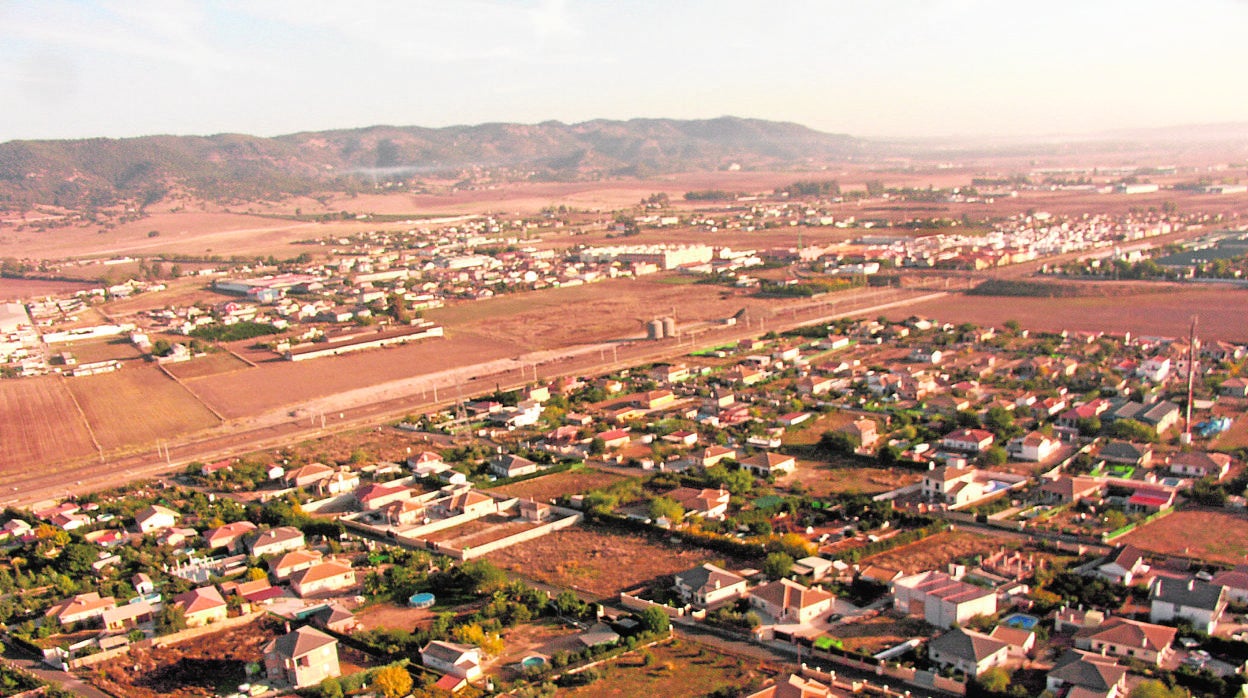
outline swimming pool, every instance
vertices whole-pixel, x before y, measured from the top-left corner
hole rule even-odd
[[[1005,618],[1002,622],[1008,626],[1020,628],[1026,630],[1031,630],[1038,623],[1039,619],[1034,616],[1020,613],[1016,613]]]
[[[539,667],[544,666],[546,662],[545,658],[538,656],[530,656],[522,660],[521,664],[523,668]]]

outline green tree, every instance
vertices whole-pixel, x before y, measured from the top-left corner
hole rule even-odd
[[[767,555],[762,568],[763,572],[771,579],[779,579],[788,574],[794,564],[794,560],[789,554],[782,552],[774,552]]]
[[[1005,464],[1008,460],[1008,455],[1007,450],[998,445],[995,445],[986,450],[983,455],[983,460],[986,466],[999,466]]]
[[[1128,698],[1190,698],[1190,692],[1179,686],[1170,687],[1155,679],[1149,679],[1140,683],[1128,693]]]
[[[182,608],[171,603],[165,605],[155,618],[155,627],[157,634],[162,635],[173,633],[187,628],[187,623],[185,613]]]
[[[670,497],[662,496],[651,500],[649,508],[650,518],[657,520],[661,518],[666,518],[673,523],[679,523],[683,518],[685,514],[684,507]]]
[[[992,667],[979,675],[976,680],[981,687],[989,692],[998,694],[1003,693],[1007,690],[1010,684],[1010,675],[1006,670],[1000,667]]]
[[[858,436],[842,431],[828,431],[823,433],[820,439],[820,448],[826,451],[834,454],[851,455],[861,446],[861,441]]]
[[[670,628],[670,618],[662,608],[655,606],[650,606],[643,610],[639,615],[641,626],[644,631],[652,633],[662,633],[667,632]]]
[[[401,698],[409,693],[413,686],[413,680],[409,672],[401,666],[392,664],[382,668],[375,673],[373,677],[372,687],[379,689],[386,698]]]
[[[319,690],[321,698],[343,698],[344,694],[341,683],[336,677],[327,677],[319,684]]]
[[[1121,419],[1115,421],[1110,430],[1111,435],[1117,438],[1132,441],[1156,442],[1158,438],[1156,430],[1152,427],[1132,419]]]

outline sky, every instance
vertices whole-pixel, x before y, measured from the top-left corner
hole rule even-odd
[[[1195,124],[1247,122],[1248,0],[352,0],[116,0],[0,0],[0,140],[232,133],[267,135],[382,124],[432,127],[489,122],[583,121],[592,119],[749,117],[796,122],[826,132],[893,138],[1054,135]]]

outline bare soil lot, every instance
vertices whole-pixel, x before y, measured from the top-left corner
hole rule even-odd
[[[572,588],[604,598],[656,577],[676,573],[722,556],[707,550],[669,545],[655,542],[642,535],[612,533],[588,528],[572,527],[487,555],[490,560],[507,569],[541,582]]]
[[[944,569],[947,564],[960,557],[994,552],[1004,547],[1017,547],[1016,541],[961,531],[946,531],[929,537],[923,540],[863,559],[860,564],[871,564],[912,574],[929,569]]]
[[[496,488],[491,491],[496,493],[519,498],[531,498],[537,501],[547,502],[564,495],[578,494],[606,486],[623,479],[624,476],[587,467],[582,469],[560,472]]]
[[[130,342],[124,339],[115,339],[107,341],[85,342],[65,346],[64,350],[73,355],[80,364],[110,360],[131,361],[143,358],[142,352]]]
[[[66,385],[67,380],[59,376],[43,376],[22,379],[0,381],[0,414],[5,415],[0,421],[0,474],[38,469],[44,462],[83,457],[96,451],[86,423],[81,416]]]
[[[788,485],[799,481],[813,497],[824,497],[836,493],[875,494],[892,490],[919,481],[922,476],[918,473],[903,469],[893,469],[870,467],[834,467],[822,462],[799,460],[798,465],[793,474],[780,481]]]
[[[1225,512],[1202,510],[1177,511],[1137,529],[1117,540],[1117,544],[1128,543],[1153,553],[1181,555],[1199,559],[1230,564],[1242,564],[1248,561],[1248,518]]]
[[[97,687],[114,695],[138,698],[212,696],[231,692],[246,679],[245,666],[263,656],[262,647],[282,630],[276,621],[262,619],[247,625],[195,638],[169,647],[132,649],[129,655],[105,662],[92,669],[86,676]]]
[[[704,695],[726,687],[739,687],[754,679],[762,681],[756,667],[737,658],[721,654],[707,646],[687,640],[675,640],[670,643],[653,647],[649,651],[654,660],[647,665],[642,652],[629,653],[598,666],[604,676],[592,684],[571,689],[561,689],[555,695],[568,698],[581,697],[686,696]]]
[[[71,281],[58,281],[31,279],[0,278],[0,301],[16,300],[24,300],[52,295],[65,294],[71,294],[77,291],[91,288],[96,285]]]
[[[1148,293],[1110,297],[1040,298],[953,295],[937,300],[884,312],[894,321],[916,315],[953,323],[972,322],[980,325],[1001,327],[1008,320],[1017,320],[1023,328],[1039,331],[1103,331],[1114,335],[1129,331],[1136,335],[1183,336],[1188,332],[1192,314],[1198,315],[1201,338],[1206,342],[1217,339],[1239,343],[1248,342],[1248,325],[1242,321],[1248,311],[1248,289],[1224,288],[1193,285],[1178,287],[1164,293]]]
[[[108,449],[134,444],[148,443],[160,439],[213,426],[219,422],[211,412],[192,395],[154,366],[131,367],[111,373],[71,379],[67,384],[78,401],[102,447]]]
[[[433,621],[436,614],[430,609],[420,609],[403,607],[388,603],[379,603],[370,606],[356,613],[356,620],[361,630],[371,630],[381,628],[401,629],[410,631],[427,628]]]
[[[897,645],[913,637],[927,635],[931,628],[920,619],[908,617],[889,610],[870,619],[839,625],[833,634],[842,640],[846,649],[853,651],[857,650],[873,654]]]

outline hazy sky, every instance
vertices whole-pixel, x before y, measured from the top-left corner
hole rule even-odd
[[[798,122],[821,130],[867,136],[1021,135],[1248,120],[1248,0],[467,0],[321,1],[303,0],[139,1],[0,0],[0,139],[240,132],[264,135],[380,124],[438,126],[496,121],[538,122],[641,117],[709,118],[728,114]]]

